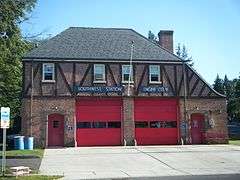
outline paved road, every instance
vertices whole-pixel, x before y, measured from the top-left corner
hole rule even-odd
[[[153,177],[160,177],[169,176],[174,179],[174,176],[185,177],[193,177],[193,175],[237,174],[240,174],[240,146],[226,145],[188,145],[184,146],[144,146],[132,147],[91,147],[55,149],[49,149],[45,150],[44,157],[40,167],[40,171],[42,174],[51,175],[57,174],[65,176],[65,179],[87,179],[114,178]]]
[[[123,179],[126,180],[239,180],[240,178],[240,174],[227,174],[223,175],[203,175],[189,176],[191,175],[185,176],[169,176],[151,177],[139,177],[133,178],[135,177],[125,178]],[[113,179],[116,180],[122,180],[123,178],[118,178],[120,179]],[[101,179],[104,180],[113,180],[111,179]]]

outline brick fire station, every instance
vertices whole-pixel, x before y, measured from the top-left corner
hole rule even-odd
[[[26,136],[34,136],[36,147],[67,146],[89,146],[154,145],[195,144],[218,143],[227,143],[228,139],[227,125],[226,98],[214,90],[196,71],[180,58],[173,54],[173,31],[159,31],[159,42],[151,41],[132,29],[110,28],[93,28],[71,27],[34,49],[23,57],[23,93],[21,113],[22,117],[22,134]]]

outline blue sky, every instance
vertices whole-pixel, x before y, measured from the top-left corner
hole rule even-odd
[[[161,30],[174,30],[174,42],[176,47],[177,43],[184,43],[194,60],[194,67],[211,85],[218,73],[222,79],[226,73],[230,79],[238,77],[240,74],[240,17],[240,1],[236,0],[143,0],[52,0],[48,1],[44,0],[38,0],[36,7],[31,15],[31,19],[22,25],[23,34],[35,34],[43,32],[46,37],[50,33],[52,37],[67,28],[72,26],[93,27],[113,27],[132,28],[147,37],[149,29],[156,34]]]

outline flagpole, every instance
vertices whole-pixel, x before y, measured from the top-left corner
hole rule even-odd
[[[127,96],[130,96],[130,85],[131,81],[132,69],[133,68],[132,65],[133,52],[134,48],[134,41],[132,41],[131,44],[131,52],[129,66],[130,66],[129,69],[129,74],[128,83],[128,87]]]

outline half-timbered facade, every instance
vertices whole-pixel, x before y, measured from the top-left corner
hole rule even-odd
[[[36,145],[41,147],[56,146],[87,146],[110,145],[152,145],[185,143],[190,144],[213,143],[226,143],[228,138],[226,124],[226,101],[225,97],[213,90],[200,76],[194,69],[173,54],[173,31],[160,31],[159,44],[150,41],[133,30],[129,29],[99,28],[69,28],[32,51],[23,58],[23,88],[22,111],[22,133],[27,136],[34,136]]]

